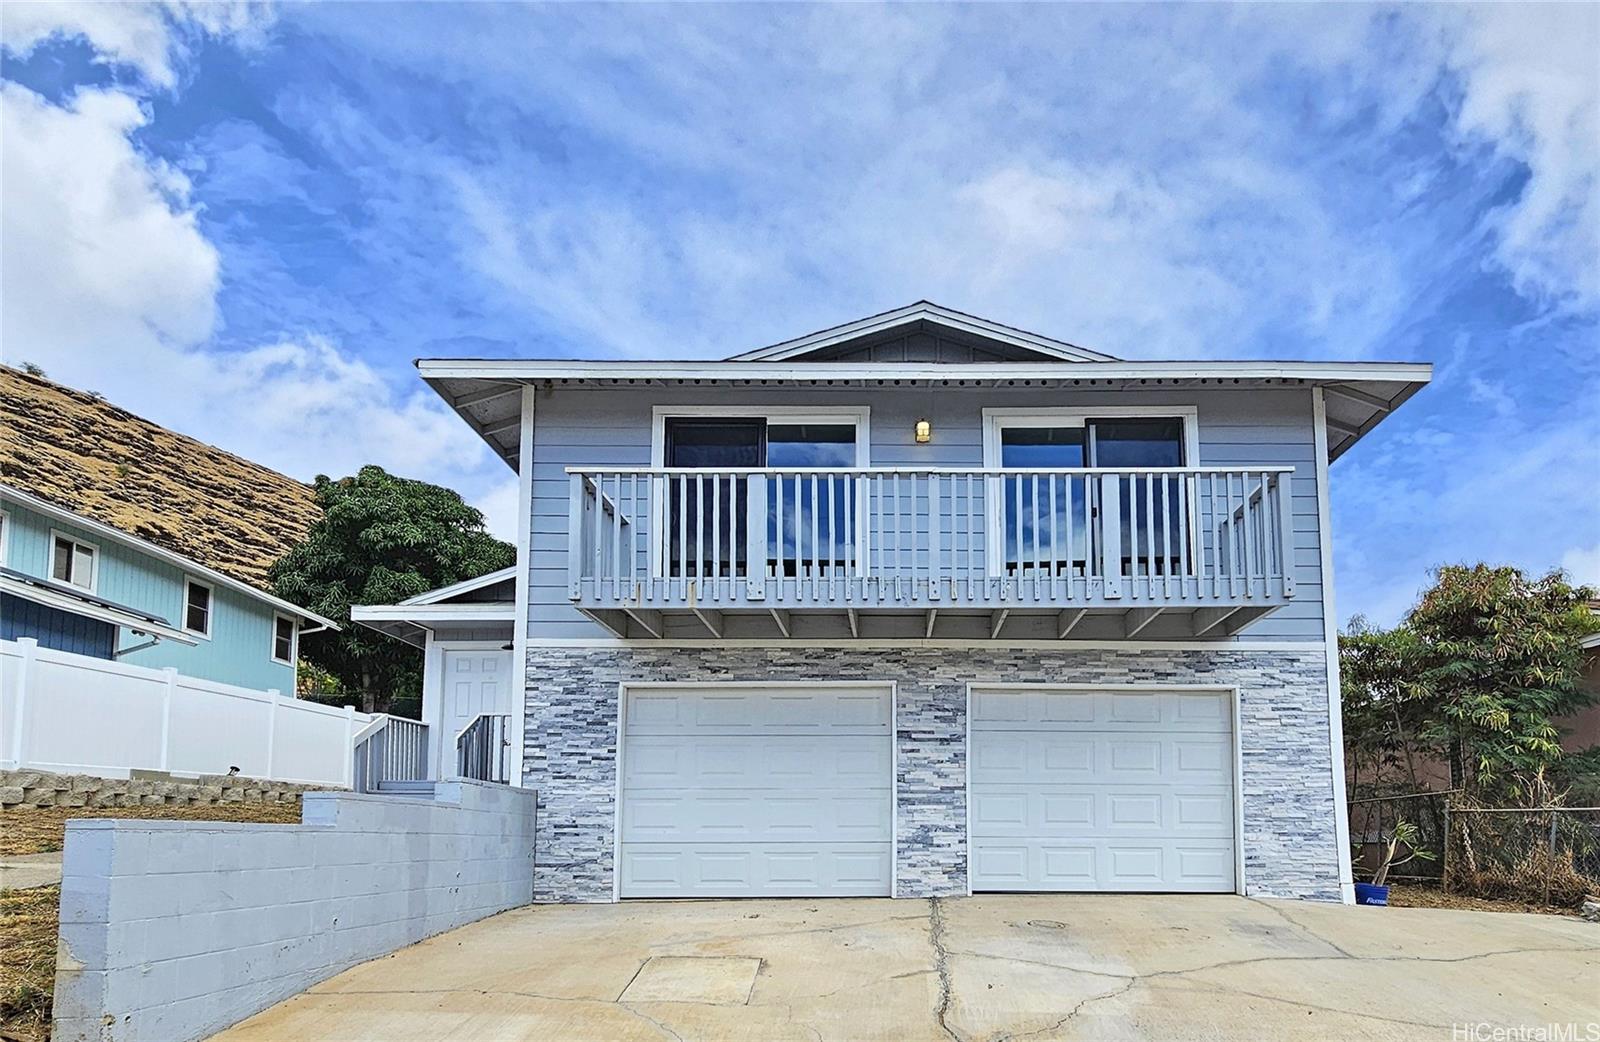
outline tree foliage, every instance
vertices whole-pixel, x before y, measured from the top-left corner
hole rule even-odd
[[[1581,687],[1584,636],[1600,628],[1600,621],[1588,607],[1596,590],[1570,584],[1560,571],[1532,580],[1517,568],[1482,565],[1440,567],[1432,584],[1399,627],[1387,631],[1371,629],[1357,619],[1340,641],[1343,704],[1347,750],[1358,769],[1366,765],[1380,775],[1403,771],[1415,787],[1419,760],[1448,763],[1452,786],[1499,801],[1530,799],[1562,761],[1561,734],[1555,721],[1588,706],[1593,698]]]
[[[323,514],[303,542],[294,547],[270,569],[276,594],[341,624],[341,631],[304,634],[299,648],[302,658],[336,678],[341,689],[359,697],[364,712],[384,712],[398,699],[413,703],[421,688],[421,653],[416,648],[349,622],[352,605],[387,604],[512,565],[516,549],[485,531],[483,515],[450,489],[395,476],[376,466],[365,466],[354,476],[335,480],[318,475],[313,486]]]

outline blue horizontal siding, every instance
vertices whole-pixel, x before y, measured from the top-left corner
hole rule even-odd
[[[95,593],[104,599],[166,619],[172,626],[182,628],[185,571],[123,544],[112,541],[66,523],[55,522],[14,502],[5,501],[3,508],[9,516],[5,566],[39,578],[49,578],[51,533],[55,531],[97,546],[99,561]],[[173,667],[188,676],[262,690],[275,689],[289,694],[294,690],[295,668],[271,660],[274,609],[258,599],[211,583],[213,596],[211,637],[189,647],[170,640],[123,655],[120,661],[153,668]],[[122,632],[119,647],[127,648],[145,643],[149,638]]]
[[[655,406],[750,406],[754,412],[768,406],[869,406],[872,466],[975,467],[983,463],[983,409],[992,408],[1052,409],[1061,408],[1191,406],[1197,409],[1200,466],[1292,466],[1291,507],[1296,590],[1295,603],[1251,624],[1240,636],[1245,640],[1323,640],[1320,552],[1312,398],[1310,388],[1098,390],[984,387],[841,389],[813,388],[559,388],[537,401],[534,425],[528,622],[530,636],[589,638],[609,635],[570,607],[567,590],[568,466],[649,466]],[[919,417],[933,421],[932,443],[916,445],[912,428]]]

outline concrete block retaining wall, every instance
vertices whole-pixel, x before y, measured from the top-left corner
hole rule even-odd
[[[302,825],[87,819],[69,823],[65,848],[53,1037],[60,1042],[182,1042],[207,1036],[359,962],[531,901],[536,793],[471,781],[439,784],[433,799],[323,792],[304,795]]]
[[[194,779],[162,777],[109,778],[80,774],[64,774],[33,770],[0,770],[0,809],[126,807],[146,805],[204,805],[232,803],[289,802],[319,787],[238,776],[201,776]]]

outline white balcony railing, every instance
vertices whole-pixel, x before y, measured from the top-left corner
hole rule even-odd
[[[1008,603],[1067,601],[1129,606],[1168,603],[1283,603],[1293,596],[1291,468],[1009,469],[845,469],[841,470],[572,468],[570,479],[569,593],[580,606],[889,607],[907,602]]]

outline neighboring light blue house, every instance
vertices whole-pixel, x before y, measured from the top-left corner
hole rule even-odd
[[[154,668],[174,667],[184,675],[260,690],[296,691],[299,635],[334,626],[331,621],[181,555],[7,485],[0,485],[0,639],[34,638],[43,647]]]

